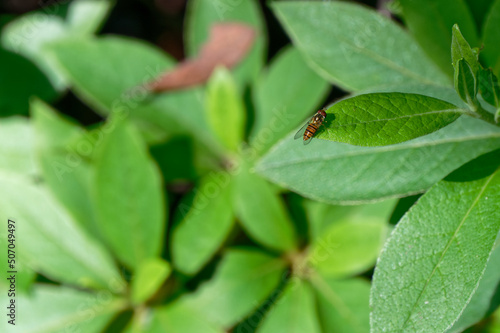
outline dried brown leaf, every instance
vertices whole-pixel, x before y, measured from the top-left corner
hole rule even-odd
[[[249,51],[255,39],[256,33],[252,27],[239,23],[220,23],[212,26],[210,33],[209,39],[202,47],[199,54],[196,58],[186,60],[178,64],[175,68],[164,73],[153,82],[148,84],[147,87],[154,92],[159,92],[186,88],[206,82],[215,68],[222,65],[231,68],[240,62]]]

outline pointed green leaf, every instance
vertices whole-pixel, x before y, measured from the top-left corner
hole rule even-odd
[[[146,301],[148,299],[155,293],[171,272],[171,268],[169,263],[160,258],[153,258],[145,261],[139,266],[133,278],[131,285],[131,296],[132,300],[136,305]]]
[[[45,188],[31,184],[25,179],[9,174],[0,173],[0,205],[1,219],[5,221],[10,218],[16,222],[17,242],[19,249],[19,261],[25,265],[55,281],[86,287],[108,289],[115,285],[124,283],[111,257],[103,246],[87,234],[84,229],[79,226],[62,206],[53,198],[51,193]],[[1,240],[6,239],[6,227],[0,231]]]
[[[284,272],[285,263],[281,260],[256,251],[244,250],[231,250],[226,253],[213,278],[200,287],[194,294],[185,296],[182,300],[190,308],[194,309],[213,323],[225,327],[230,327],[257,308],[285,277]]]
[[[230,73],[225,67],[219,67],[212,75],[208,83],[207,90],[207,110],[206,108],[208,122],[215,135],[224,146],[230,150],[236,151],[243,140],[246,116],[244,106],[235,83],[232,78]]]
[[[373,266],[378,256],[388,234],[388,219],[387,214],[376,215],[359,212],[361,214],[351,214],[334,222],[330,226],[320,233],[319,237],[313,241],[308,256],[308,260],[312,266],[316,268],[323,276],[330,277],[342,277],[355,275],[364,271]]]
[[[263,73],[257,83],[254,95],[255,107],[255,121],[250,140],[253,148],[260,152],[268,150],[272,145],[286,134],[300,125],[304,118],[311,115],[312,110],[319,107],[322,100],[329,87],[326,81],[309,68],[296,48],[287,47],[274,58],[267,72]]]
[[[369,316],[370,310],[369,305],[370,283],[361,279],[354,279],[338,280],[330,278],[326,279],[320,275],[316,275],[311,279],[318,299],[318,310],[322,324],[325,332],[352,333],[362,333],[369,332]]]
[[[67,23],[71,29],[72,33],[82,35],[96,33],[109,13],[114,4],[114,0],[87,0],[85,1],[77,1],[70,4],[67,15]]]
[[[172,259],[175,267],[184,273],[189,274],[195,274],[209,261],[225,240],[234,224],[234,215],[231,200],[232,189],[230,177],[227,173],[213,173],[202,181],[198,189],[195,190],[196,194],[191,205],[187,207],[186,203],[181,203],[179,208],[182,215],[182,219],[179,224],[173,229],[171,245]]]
[[[282,200],[278,196],[267,182],[249,170],[247,166],[242,166],[241,171],[236,175],[235,180],[234,205],[236,210],[236,214],[243,227],[249,235],[256,241],[270,248],[281,251],[290,251],[296,248],[296,241],[295,232]]]
[[[465,38],[473,47],[480,46],[474,20],[471,13],[464,0],[442,0],[438,1],[428,0],[417,1],[411,0],[399,0],[403,10],[404,21],[415,38],[427,54],[439,67],[445,73],[452,77],[453,69],[450,63],[450,46],[452,43],[452,28],[454,24],[458,24]]]
[[[395,93],[376,93],[372,94],[360,95],[340,101],[327,109],[326,123],[318,130],[317,138],[363,146],[378,146],[399,143],[431,133],[455,121],[465,111],[459,110],[456,106],[444,101],[423,95]]]
[[[500,169],[495,170],[500,163],[497,153],[490,153],[479,158],[460,169],[430,189],[402,219],[392,234],[380,257],[374,274],[371,301],[372,310],[371,321],[372,332],[399,331],[443,332],[456,321],[471,299],[484,273],[500,228]]]
[[[452,42],[451,46],[452,58],[452,63],[456,71],[457,68],[457,64],[460,59],[464,59],[467,64],[471,67],[471,70],[475,77],[477,76],[479,69],[480,65],[476,55],[475,55],[470,46],[461,33],[459,28],[456,23],[452,28]]]
[[[471,117],[462,117],[450,125],[435,133],[400,144],[374,148],[360,147],[314,139],[310,144],[304,146],[288,136],[259,161],[256,168],[258,173],[283,187],[290,189],[315,200],[332,203],[346,203],[353,204],[372,200],[413,194],[424,191],[458,167],[481,154],[500,148],[500,128]]]
[[[273,305],[270,311],[265,317],[256,332],[259,333],[301,333],[305,332],[312,333],[322,333],[316,307],[316,302],[313,290],[307,282],[298,278],[293,278]]]
[[[484,49],[482,50],[481,55],[482,59],[486,62],[486,67],[492,68],[493,72],[497,77],[500,76],[500,50],[498,46],[500,43],[500,31],[498,28],[498,23],[500,20],[500,0],[495,0],[487,16],[484,24],[483,31],[482,41],[484,45]]]
[[[272,2],[272,8],[284,26],[296,47],[300,50],[311,67],[319,74],[329,81],[345,89],[353,91],[372,88],[390,84],[425,83],[433,85],[449,85],[449,79],[437,69],[408,34],[396,24],[374,11],[353,3],[308,1],[304,2],[289,1],[287,2]]]
[[[186,21],[185,38],[187,53],[191,56],[198,54],[203,44],[208,40],[210,29],[214,24],[222,22],[238,22],[249,25],[255,29],[257,33],[257,37],[250,51],[242,62],[235,67],[234,71],[236,80],[242,88],[246,82],[255,80],[262,66],[265,52],[265,29],[264,20],[260,11],[260,7],[257,2],[249,1],[219,0],[193,0],[188,2]]]
[[[108,122],[106,129],[107,134],[104,138],[96,155],[93,187],[96,213],[100,230],[107,243],[121,261],[131,268],[135,268],[144,260],[158,255],[163,247],[165,216],[165,207],[160,173],[147,151],[144,143],[134,128],[125,121]]]
[[[126,301],[116,298],[109,292],[102,292],[98,294],[84,292],[68,288],[63,286],[41,285],[36,285],[31,295],[16,297],[18,312],[13,332],[34,333],[59,333],[71,331],[78,332],[98,333],[103,331],[116,315],[126,307]],[[4,299],[2,303],[7,305],[8,300]],[[29,316],[21,315],[29,312]],[[6,317],[3,322],[7,322]]]
[[[492,253],[483,276],[477,289],[464,310],[460,317],[446,333],[458,333],[463,331],[470,326],[477,323],[484,318],[488,311],[493,297],[500,279],[500,243],[497,242],[496,248]]]
[[[457,63],[454,80],[455,88],[461,99],[469,105],[473,106],[477,104],[476,98],[478,87],[477,81],[474,73],[468,63],[464,59],[460,59]]]
[[[34,100],[31,105],[32,115],[36,134],[37,148],[37,158],[44,181],[57,199],[65,206],[79,224],[83,226],[94,235],[98,235],[98,228],[92,205],[90,190],[90,168],[89,161],[97,146],[105,134],[98,130],[97,135],[91,135],[76,125],[57,115],[53,109],[39,100]]]

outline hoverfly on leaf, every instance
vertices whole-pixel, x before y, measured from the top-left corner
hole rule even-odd
[[[318,129],[324,122],[327,114],[324,109],[321,109],[316,112],[308,122],[302,126],[296,134],[295,133],[294,139],[299,139],[301,136],[303,139],[305,144],[309,143],[311,138],[312,138]]]

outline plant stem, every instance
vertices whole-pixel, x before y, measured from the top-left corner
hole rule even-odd
[[[497,123],[494,118],[494,115],[482,108],[482,106],[478,104],[476,108],[475,107],[474,113],[477,114],[478,118],[497,126],[500,126],[500,124]]]

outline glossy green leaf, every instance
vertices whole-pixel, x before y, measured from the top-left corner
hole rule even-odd
[[[349,143],[353,145],[368,146],[379,146],[399,143],[431,133],[453,122],[465,112],[447,102],[423,95],[413,94],[391,93],[373,93],[375,94],[358,95],[341,101],[328,108],[326,122],[318,130],[316,137],[332,141]]]
[[[500,50],[497,45],[500,45],[500,31],[498,28],[498,23],[500,20],[500,0],[496,0],[493,4],[487,16],[484,24],[483,31],[482,41],[484,45],[484,48],[481,53],[481,57],[486,61],[486,67],[491,67],[495,75],[500,76]]]
[[[500,279],[500,247],[498,241],[496,247],[491,256],[477,289],[464,310],[460,317],[446,333],[455,333],[463,332],[468,327],[482,320],[488,312],[492,298],[495,292]]]
[[[153,258],[145,261],[139,266],[133,278],[131,285],[131,297],[133,302],[137,304],[144,302],[150,298],[155,293],[165,280],[171,274],[171,267],[169,263],[159,258]]]
[[[462,117],[450,125],[435,133],[400,144],[374,148],[360,147],[314,139],[311,143],[305,146],[288,136],[259,161],[255,171],[283,187],[290,189],[315,200],[332,203],[356,203],[378,199],[408,195],[424,191],[458,167],[481,154],[500,148],[500,130],[496,127],[471,117]]]
[[[315,108],[321,107],[320,102],[324,97],[329,87],[326,81],[309,68],[297,50],[291,47],[287,47],[273,60],[267,72],[263,73],[256,84],[254,96],[255,106],[255,120],[250,139],[253,148],[260,153],[269,149],[272,145],[286,134],[297,127],[306,117],[311,115]]]
[[[70,4],[67,15],[67,22],[73,33],[82,35],[95,33],[102,24],[104,20],[108,15],[111,9],[114,4],[113,0],[87,0],[83,1],[77,1]]]
[[[173,229],[171,247],[172,259],[175,267],[179,270],[187,274],[195,274],[209,261],[225,240],[234,224],[234,215],[231,200],[232,189],[230,176],[226,173],[213,173],[202,181],[190,206],[185,203],[180,204],[179,209],[182,216],[181,222]]]
[[[454,80],[455,88],[457,92],[464,102],[472,106],[477,104],[476,97],[478,89],[478,86],[475,74],[469,65],[464,59],[460,59],[457,63]]]
[[[97,146],[102,140],[104,133],[99,132],[97,136],[88,134],[81,128],[56,114],[54,110],[39,100],[32,101],[31,111],[35,129],[37,158],[42,174],[42,178],[54,195],[68,210],[79,224],[83,226],[94,235],[98,235],[98,228],[91,199],[90,174],[90,159]]]
[[[426,56],[408,34],[393,22],[374,11],[353,3],[337,2],[290,2],[272,2],[272,7],[294,43],[312,68],[327,80],[345,89],[353,91],[372,88],[390,84],[424,83],[434,85],[448,85],[449,81]]]
[[[310,285],[305,281],[295,277],[285,288],[282,294],[275,300],[260,326],[256,331],[258,333],[300,333],[304,332],[313,333],[322,333],[316,307],[316,302],[314,292]]]
[[[220,67],[214,71],[208,83],[207,90],[207,97],[206,108],[208,122],[216,136],[225,147],[235,152],[243,140],[246,114],[242,99],[239,95],[236,85],[232,78],[230,73],[226,68]]]
[[[126,307],[126,301],[115,297],[110,292],[92,293],[87,293],[62,286],[42,285],[36,285],[31,295],[25,295],[16,297],[17,313],[17,317],[12,331],[7,330],[3,332],[44,333],[63,333],[69,330],[77,332],[100,333],[111,322],[115,315]],[[5,298],[2,303],[7,305],[8,300]],[[29,313],[29,316],[23,315],[23,313]],[[7,322],[6,317],[3,322]]]
[[[0,149],[0,172],[8,174],[13,173],[30,177],[36,176],[38,172],[38,168],[35,157],[35,147],[34,135],[32,127],[28,120],[22,117],[11,117],[0,120]]]
[[[364,271],[373,266],[378,256],[388,234],[388,217],[383,215],[378,216],[370,214],[351,214],[332,223],[330,226],[320,233],[319,237],[313,241],[309,252],[308,259],[311,265],[317,269],[323,276],[330,277],[342,277],[355,275]]]
[[[165,217],[165,210],[161,176],[157,168],[148,154],[145,145],[134,128],[127,121],[114,121],[107,124],[105,130],[106,134],[96,154],[93,188],[95,210],[101,233],[108,245],[122,262],[131,268],[135,268],[144,260],[159,254],[163,245]]]
[[[8,218],[16,221],[17,242],[16,246],[20,249],[18,258],[21,263],[55,281],[86,287],[107,289],[116,284],[121,285],[123,281],[111,257],[102,245],[92,238],[80,227],[60,204],[56,202],[49,191],[42,187],[30,184],[26,179],[9,174],[0,173],[0,205],[1,219],[6,222]],[[0,236],[5,239],[6,227],[1,231]]]
[[[461,33],[459,28],[456,23],[452,28],[452,42],[451,47],[452,63],[456,71],[457,69],[457,64],[460,59],[464,59],[467,64],[471,67],[471,70],[475,77],[477,76],[479,69],[480,65],[476,55],[473,52],[470,46]]]
[[[195,310],[215,324],[227,328],[233,325],[257,308],[285,277],[284,271],[285,263],[281,260],[256,251],[234,249],[226,253],[213,278],[198,289],[195,294],[186,296],[182,300],[188,306]]]
[[[371,294],[371,332],[396,331],[415,332],[444,331],[456,321],[469,302],[482,278],[500,228],[500,212],[498,208],[500,201],[500,169],[495,170],[500,163],[497,154],[487,154],[463,167],[430,189],[400,221],[386,244],[377,264],[373,279],[373,286]]]
[[[404,20],[412,34],[427,54],[439,67],[445,73],[452,77],[453,69],[450,65],[450,46],[452,43],[452,28],[454,24],[458,24],[466,40],[474,47],[480,46],[474,20],[471,13],[464,0],[442,0],[438,1],[428,0],[417,1],[409,0],[399,0],[403,10]]]
[[[167,332],[172,333],[188,333],[192,332],[215,333],[224,333],[225,331],[221,328],[211,323],[197,312],[180,302],[177,302],[152,310],[151,322],[146,329],[140,330],[140,332],[159,333]]]
[[[264,22],[258,3],[251,1],[217,0],[193,0],[188,2],[186,21],[185,37],[187,52],[189,56],[196,56],[204,43],[208,40],[210,29],[214,24],[222,22],[238,22],[252,26],[257,31],[257,37],[250,51],[242,62],[235,67],[235,78],[242,88],[244,83],[255,80],[262,66],[265,52],[265,35],[266,37]]]
[[[28,114],[29,106],[29,98],[36,96],[44,100],[49,101],[53,100],[58,95],[45,75],[32,63],[22,56],[0,48],[0,71],[2,74],[0,77],[0,84],[2,88],[0,92],[0,116],[5,117],[17,114]]]
[[[312,283],[316,290],[316,294],[318,299],[318,311],[320,315],[320,319],[325,332],[352,333],[362,333],[369,332],[369,316],[370,310],[369,305],[370,285],[367,281],[360,279],[354,279],[338,280],[330,278],[325,279],[321,275],[317,275],[312,278]]]
[[[283,251],[290,251],[296,248],[296,237],[292,224],[282,201],[267,182],[249,170],[247,166],[242,166],[241,170],[235,177],[234,206],[236,210],[236,214],[241,224],[247,233],[256,241],[272,249]]]
[[[174,66],[173,60],[157,49],[148,44],[127,38],[119,37],[105,37],[103,38],[84,38],[60,41],[51,45],[50,51],[72,84],[74,92],[94,109],[105,116],[111,113],[121,116],[130,115],[133,120],[140,123],[146,123],[151,127],[158,128],[171,134],[189,133],[206,146],[215,147],[213,136],[210,132],[204,116],[203,98],[201,89],[192,89],[151,96],[140,86],[152,81],[164,71]],[[118,74],[120,79],[116,80]]]

